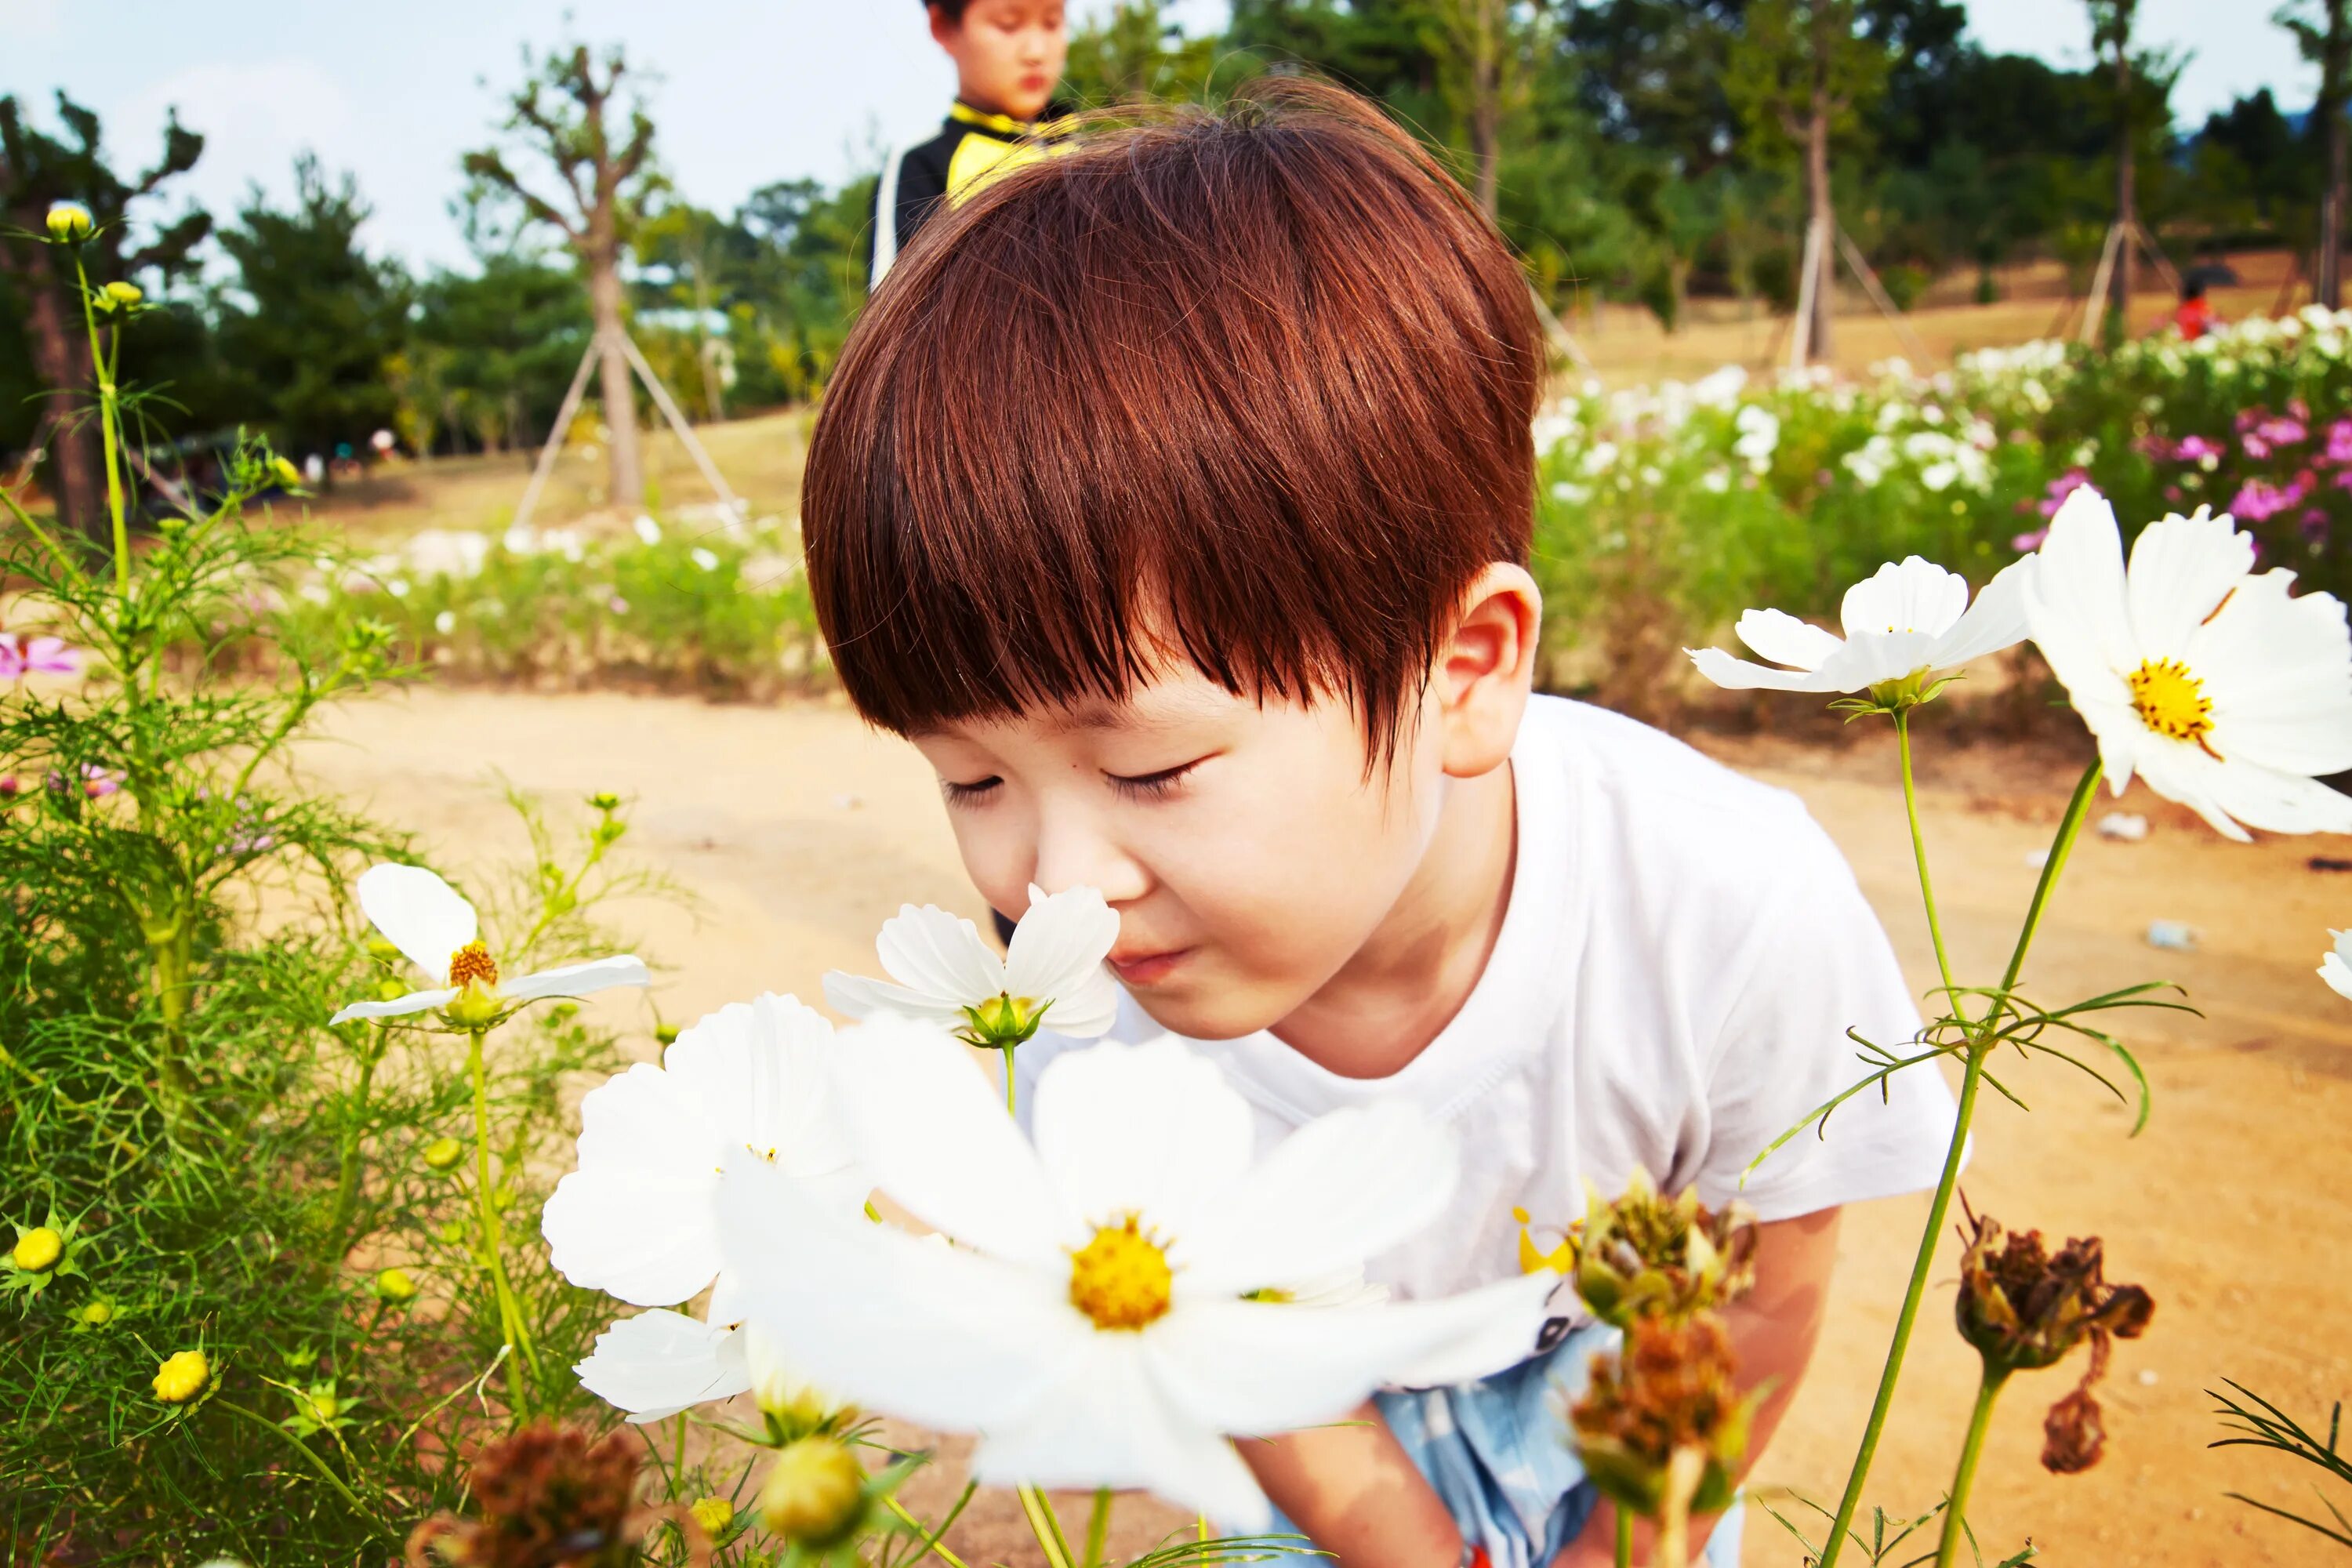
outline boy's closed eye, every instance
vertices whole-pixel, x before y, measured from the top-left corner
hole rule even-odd
[[[1132,799],[1161,799],[1173,793],[1182,780],[1210,758],[1205,756],[1141,774],[1120,774],[1105,771],[1102,776],[1114,792]],[[976,805],[994,793],[1003,782],[1002,775],[992,774],[969,781],[940,780],[942,793],[951,805]]]

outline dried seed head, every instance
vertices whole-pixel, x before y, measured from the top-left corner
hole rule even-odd
[[[1588,1184],[1586,1215],[1570,1231],[1563,1251],[1582,1300],[1602,1321],[1623,1329],[1641,1317],[1664,1317],[1681,1321],[1719,1308],[1744,1294],[1753,1284],[1757,1233],[1753,1217],[1736,1202],[1717,1212],[1700,1203],[1694,1187],[1671,1199],[1660,1195],[1645,1170],[1636,1167],[1622,1195],[1610,1202]],[[1528,1266],[1533,1244],[1523,1243],[1522,1267]]]
[[[1686,1505],[1695,1512],[1715,1511],[1727,1505],[1733,1494],[1734,1470],[1744,1451],[1754,1400],[1742,1395],[1736,1383],[1734,1352],[1720,1319],[1702,1312],[1683,1322],[1646,1317],[1633,1321],[1618,1354],[1594,1357],[1590,1387],[1569,1413],[1587,1470],[1601,1491],[1633,1512],[1654,1518],[1666,1498],[1678,1454],[1700,1456],[1703,1473]]]

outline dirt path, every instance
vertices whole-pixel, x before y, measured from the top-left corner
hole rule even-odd
[[[2283,840],[2237,847],[2140,793],[2123,804],[2155,821],[2146,843],[2087,842],[2077,855],[2028,969],[2027,983],[2053,1001],[2163,976],[2182,983],[2206,1016],[2146,1015],[2123,1031],[2147,1065],[2158,1109],[2144,1136],[2095,1085],[2041,1064],[2006,1079],[2035,1108],[2031,1116],[1989,1095],[1966,1191],[2010,1226],[2106,1237],[2114,1276],[2147,1284],[2160,1303],[2150,1338],[2122,1349],[2106,1391],[2110,1455],[2088,1476],[2053,1479],[2037,1467],[2042,1410],[2072,1384],[2063,1371],[2016,1379],[1998,1416],[1972,1513],[1992,1561],[2032,1538],[2050,1564],[2284,1564],[2327,1562],[2325,1542],[2226,1499],[2232,1490],[2308,1511],[2307,1471],[2273,1455],[2205,1448],[2219,1433],[2204,1389],[2236,1377],[2313,1424],[2352,1388],[2352,1342],[2335,1294],[2351,1268],[2352,1012],[2312,975],[2332,924],[2352,923],[2352,878],[2309,870],[2308,855],[2348,853],[2341,843]],[[318,774],[410,831],[445,868],[515,858],[523,847],[493,772],[555,808],[604,787],[637,799],[629,848],[699,897],[701,920],[653,905],[623,911],[632,937],[670,966],[655,993],[663,1016],[679,1022],[764,987],[814,996],[824,969],[870,966],[872,932],[901,900],[933,901],[976,915],[926,767],[839,707],[719,708],[672,700],[418,690],[337,713],[310,759]],[[2050,761],[1976,752],[1938,760],[1929,737],[1922,766],[1927,823],[1956,965],[1963,979],[1996,977],[2072,774]],[[1756,1480],[1832,1500],[1866,1407],[1926,1202],[1885,1203],[1848,1215],[1828,1328],[1815,1368]],[[1784,742],[1715,746],[1746,770],[1799,791],[1850,855],[1921,989],[1934,980],[1889,752],[1871,742],[1836,755]],[[1872,1489],[1891,1513],[1920,1512],[1940,1496],[1973,1386],[1974,1359],[1949,1329],[1955,1248],[1947,1244]],[[1007,1498],[979,1502],[954,1541],[970,1561],[1035,1562]],[[1164,1510],[1123,1503],[1118,1544],[1138,1551],[1176,1522]],[[1794,1545],[1759,1511],[1750,1521],[1748,1563],[1794,1564]],[[2157,952],[2143,938],[2155,919],[2185,921],[2200,933],[2195,952]],[[922,1498],[946,1489],[953,1466],[923,1479]]]

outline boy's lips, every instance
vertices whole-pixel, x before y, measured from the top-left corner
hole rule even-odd
[[[1107,961],[1121,981],[1130,986],[1150,985],[1166,977],[1192,952],[1190,948],[1152,952],[1141,951],[1111,953]]]

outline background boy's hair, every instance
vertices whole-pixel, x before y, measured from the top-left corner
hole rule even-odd
[[[970,0],[920,0],[926,12],[936,10],[941,13],[950,23],[960,25]]]
[[[1533,503],[1532,420],[1545,363],[1524,274],[1492,226],[1423,149],[1360,98],[1294,76],[1255,81],[1221,112],[1184,110],[1150,123],[1084,134],[1073,151],[1011,174],[925,229],[880,289],[846,345],[811,444],[802,513],[813,598],[846,691],[867,719],[903,734],[950,721],[1119,697],[1157,668],[1182,659],[1242,696],[1343,698],[1358,710],[1375,755],[1387,754],[1469,582],[1489,563],[1526,561]]]

